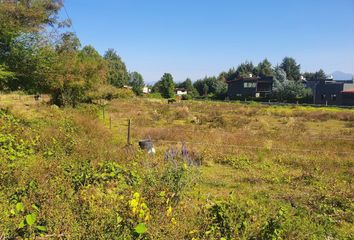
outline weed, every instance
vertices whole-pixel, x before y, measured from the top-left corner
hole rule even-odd
[[[286,219],[285,213],[284,209],[280,209],[275,217],[273,217],[267,220],[260,233],[259,239],[270,240],[268,239],[277,240],[281,240],[284,230],[283,224]]]

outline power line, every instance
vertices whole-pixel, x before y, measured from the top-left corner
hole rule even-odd
[[[214,144],[202,142],[179,141],[159,140],[155,140],[155,142],[169,143],[173,143],[177,144],[182,143],[194,145],[214,146],[217,147],[235,148],[246,149],[267,149],[266,147],[262,146],[239,145],[231,144],[218,144],[212,143]],[[273,151],[272,150],[278,151],[291,152],[316,153],[321,153],[334,154],[338,155],[340,154],[349,155],[353,155],[354,157],[354,152],[336,152],[324,151],[321,149],[314,149],[310,150],[282,148],[276,147],[272,147],[267,150]]]
[[[303,136],[307,139],[327,140],[335,140],[350,141],[354,141],[354,138],[348,137],[338,137],[324,136],[323,134],[319,133],[311,132],[307,132],[313,136]],[[196,129],[194,130],[178,129],[162,129],[165,131],[173,132],[177,131],[181,133],[201,133],[210,134],[216,131],[210,130]],[[223,134],[240,136],[249,135],[253,135],[245,132],[234,132],[220,131],[217,133],[221,133]],[[140,131],[140,128],[135,127],[133,129]],[[258,134],[252,134],[255,135],[260,135]]]
[[[72,18],[70,18],[70,17],[67,10],[65,6],[65,4],[63,4],[63,8],[67,17],[70,21],[72,29],[73,29],[75,34],[77,34],[76,30],[73,23]]]

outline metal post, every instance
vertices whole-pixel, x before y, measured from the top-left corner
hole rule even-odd
[[[319,83],[320,82],[315,82],[313,92],[313,104],[316,104],[316,94],[317,94],[316,90],[317,86]]]
[[[128,129],[127,144],[130,145],[131,145],[131,119],[129,119],[128,122]]]

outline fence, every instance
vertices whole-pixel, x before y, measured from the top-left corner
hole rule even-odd
[[[158,139],[151,139],[154,143],[162,145],[169,144],[185,144],[203,146],[210,148],[211,147],[221,148],[240,149],[263,150],[279,152],[305,153],[322,154],[329,154],[354,156],[354,152],[348,151],[330,151],[322,149],[303,149],[289,148],[275,147],[271,147],[256,145],[225,144],[212,143],[208,142],[190,141],[188,139],[184,139],[179,141],[174,140]],[[137,128],[132,127],[133,123],[130,119],[126,119],[128,124],[122,124],[119,126],[125,126],[127,129],[127,144],[130,145],[132,144],[132,139],[131,135],[133,130],[138,131]],[[317,137],[307,136],[308,139],[325,140],[329,140],[346,141],[354,143],[354,138],[339,138],[335,137],[325,136]],[[194,131],[190,130],[183,130],[183,132],[191,132],[189,133],[201,132],[210,133],[210,131],[202,130],[198,130]],[[110,117],[109,121],[110,125],[109,126],[112,130],[112,118]],[[236,133],[228,132],[226,133],[235,135],[239,134],[245,134],[243,133]],[[171,131],[171,129],[167,129],[166,131]],[[321,135],[318,132],[317,134],[319,136]]]

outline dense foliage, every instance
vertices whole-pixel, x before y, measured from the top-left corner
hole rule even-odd
[[[87,102],[92,100],[93,92],[97,89],[109,89],[109,85],[119,88],[130,86],[136,95],[142,95],[142,90],[144,83],[142,75],[136,72],[128,73],[126,65],[114,49],[108,49],[103,57],[91,46],[81,47],[80,41],[74,33],[65,31],[65,27],[71,26],[70,20],[59,21],[58,12],[64,4],[58,0],[31,0],[27,1],[2,1],[0,11],[0,90],[4,91],[23,90],[29,93],[50,93],[54,103],[60,106],[70,105],[75,107],[80,102]],[[174,83],[172,74],[166,74],[153,87],[154,95],[158,94],[166,98],[174,98],[175,87],[185,88],[189,94],[183,97],[189,99],[198,97],[224,100],[227,96],[227,81],[243,77],[257,76],[262,77],[272,77],[276,76],[276,70],[266,58],[257,65],[247,61],[240,64],[237,68],[233,68],[216,76],[207,77],[197,80],[193,84],[190,79],[180,83]],[[300,65],[292,58],[286,56],[277,68],[285,71],[287,81],[283,82],[275,81],[275,91],[273,96],[280,100],[303,97],[307,94],[298,83],[300,79]],[[303,75],[309,80],[325,78],[326,74],[321,70],[314,73],[304,73]],[[101,96],[116,96],[116,94],[102,93]],[[112,89],[107,92],[116,92]],[[101,94],[95,94],[96,98]]]
[[[138,95],[142,95],[143,91],[143,87],[145,86],[144,82],[143,77],[140,73],[136,72],[133,72],[129,74],[129,84],[132,88],[133,91]]]
[[[303,83],[296,81],[292,81],[288,79],[286,73],[283,69],[279,68],[275,70],[274,82],[274,86],[273,93],[274,97],[280,101],[298,99],[308,97],[311,95],[311,91],[308,89],[306,89]]]
[[[300,64],[297,64],[296,60],[292,58],[288,57],[285,57],[280,65],[280,68],[284,70],[286,74],[288,79],[292,81],[299,81],[301,76],[300,69],[301,68]]]
[[[160,93],[162,97],[167,98],[173,98],[175,95],[175,83],[174,83],[172,75],[170,73],[166,73],[161,77],[160,81],[156,82],[153,88],[154,91]]]
[[[223,100],[225,99],[227,91],[227,85],[225,81],[223,79],[214,77],[206,77],[203,79],[197,80],[193,85],[194,87],[198,92],[200,96],[208,96],[212,98]]]
[[[307,80],[312,80],[323,79],[327,79],[328,77],[326,73],[321,69],[318,71],[313,73],[309,72],[307,72],[303,73],[304,78]]]
[[[58,13],[63,5],[61,1],[53,0],[35,0],[31,1],[2,1],[0,11],[0,90],[4,91],[21,90],[31,93],[48,93],[52,95],[54,103],[61,106],[69,105],[76,106],[78,102],[89,101],[88,93],[109,84],[118,87],[122,87],[128,84],[128,74],[125,64],[113,49],[109,49],[103,57],[91,46],[81,47],[80,41],[74,33],[65,31],[65,27],[70,26],[70,20],[59,21]]]
[[[108,63],[108,70],[109,68],[107,81],[112,85],[118,87],[122,87],[129,84],[128,83],[129,77],[125,64],[118,55],[114,49],[110,49],[105,53],[104,58]]]

